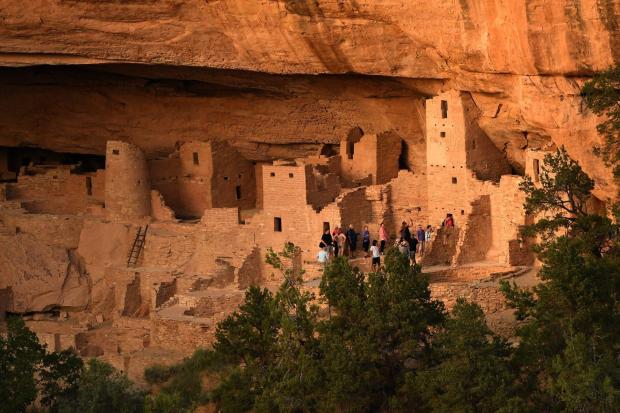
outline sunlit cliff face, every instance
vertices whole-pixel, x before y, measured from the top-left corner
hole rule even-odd
[[[0,144],[12,146],[21,144],[101,154],[106,139],[125,139],[143,145],[148,154],[166,152],[178,141],[215,137],[230,140],[252,160],[303,155],[315,150],[318,143],[335,143],[356,126],[371,134],[394,129],[414,146],[423,141],[422,98],[452,89],[469,92],[480,113],[477,121],[497,147],[505,152],[516,172],[524,171],[524,150],[565,145],[569,152],[597,182],[597,195],[602,198],[615,194],[610,173],[591,151],[600,140],[595,130],[597,120],[585,110],[578,94],[583,81],[595,71],[604,69],[620,60],[620,6],[612,0],[561,0],[543,3],[523,0],[497,3],[480,0],[434,1],[355,0],[265,1],[231,0],[97,1],[3,0],[0,9],[0,66],[50,65],[66,65],[50,68],[29,68],[3,71],[0,77],[2,91]]]

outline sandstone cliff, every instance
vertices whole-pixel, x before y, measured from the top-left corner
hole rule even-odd
[[[597,120],[585,111],[578,95],[581,83],[594,71],[604,69],[620,59],[620,2],[613,0],[516,0],[512,1],[474,0],[411,1],[377,0],[169,0],[147,1],[0,0],[0,64],[5,66],[116,63],[117,69],[103,69],[132,77],[112,80],[107,76],[50,73],[2,74],[4,127],[0,133],[1,145],[26,144],[80,152],[101,153],[105,140],[113,136],[144,144],[147,151],[169,150],[176,140],[215,136],[235,141],[252,158],[307,154],[310,144],[336,141],[351,127],[362,126],[371,133],[395,128],[413,142],[419,139],[419,105],[406,99],[416,93],[426,96],[451,88],[469,91],[482,112],[480,124],[498,147],[507,153],[515,169],[523,171],[523,148],[562,143],[597,181],[599,197],[611,196],[610,175],[590,151],[600,141],[593,128]],[[226,71],[213,74],[213,68],[292,75],[313,74],[359,74],[384,76],[376,79],[307,77],[286,78]]]

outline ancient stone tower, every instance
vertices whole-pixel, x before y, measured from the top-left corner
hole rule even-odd
[[[106,216],[110,219],[125,220],[145,217],[150,215],[151,210],[150,197],[150,191],[151,187],[146,160],[141,150],[132,144],[120,141],[108,141],[106,152],[105,204]]]

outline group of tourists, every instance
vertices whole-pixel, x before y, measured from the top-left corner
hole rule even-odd
[[[327,263],[331,257],[344,256],[351,258],[356,258],[358,242],[361,238],[361,245],[365,260],[371,257],[373,270],[377,270],[381,264],[381,257],[392,238],[384,223],[380,223],[378,238],[371,237],[368,226],[364,226],[359,234],[351,223],[345,231],[338,227],[334,228],[332,232],[327,228],[322,235],[319,245],[320,249],[317,258],[320,263]],[[418,224],[416,231],[412,232],[413,223],[403,221],[398,236],[395,241],[394,246],[409,258],[411,264],[416,264],[416,253],[419,257],[425,253],[427,243],[433,238],[434,228],[429,224],[424,228]]]

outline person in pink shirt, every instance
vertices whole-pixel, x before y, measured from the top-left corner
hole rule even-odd
[[[386,244],[389,240],[389,234],[383,222],[380,225],[379,233],[380,245],[380,251],[382,255],[384,252],[385,246]]]

